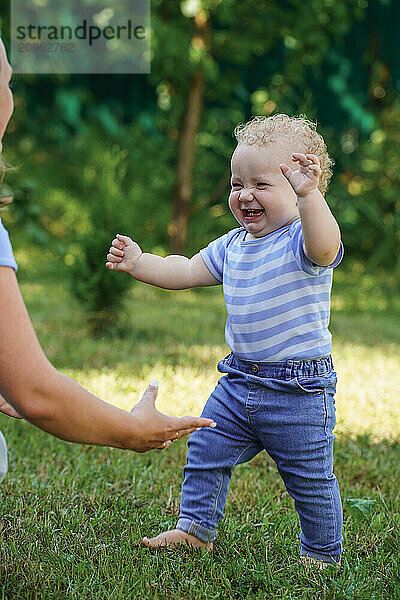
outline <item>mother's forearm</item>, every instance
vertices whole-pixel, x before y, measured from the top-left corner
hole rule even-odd
[[[27,377],[22,385],[17,385],[7,393],[7,400],[22,413],[27,420],[41,429],[59,438],[67,441],[124,448],[131,447],[135,429],[135,420],[133,416],[102,401],[86,390],[73,380],[55,370],[49,363],[46,372],[42,372],[39,377]]]
[[[132,416],[103,402],[85,390],[80,385],[57,371],[50,363],[44,353],[36,337],[20,292],[14,271],[10,268],[2,267],[0,273],[0,392],[9,403],[26,419],[48,432],[62,439],[85,443],[111,445],[118,447],[128,447],[129,427],[132,438],[134,433]]]
[[[53,369],[52,373],[47,380],[46,385],[41,384],[32,390],[30,403],[26,410],[25,416],[31,423],[63,440],[81,443],[126,448],[131,446],[135,428],[134,417],[128,413],[112,406],[104,402],[86,390],[73,380]]]

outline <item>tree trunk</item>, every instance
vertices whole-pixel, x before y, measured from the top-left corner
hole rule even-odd
[[[193,73],[190,80],[187,103],[180,130],[177,172],[177,179],[173,199],[173,214],[169,229],[170,244],[171,252],[175,254],[183,254],[185,250],[193,189],[193,169],[196,137],[198,133],[202,114],[205,88],[205,76],[201,66]],[[194,18],[196,29],[194,40],[204,48],[208,47],[209,36],[207,20],[203,18],[204,12]]]

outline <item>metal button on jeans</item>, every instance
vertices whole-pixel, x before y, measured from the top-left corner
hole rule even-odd
[[[259,366],[257,364],[253,364],[252,363],[251,368],[252,373],[257,374],[259,371]]]

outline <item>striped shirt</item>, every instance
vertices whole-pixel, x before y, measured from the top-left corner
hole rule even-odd
[[[304,360],[328,356],[332,349],[331,335],[328,329],[330,314],[330,295],[332,284],[332,268],[339,264],[343,256],[342,244],[334,262],[327,267],[315,266],[304,253],[301,220],[297,220],[261,238],[247,240],[245,228],[237,228],[214,241],[200,251],[203,260],[214,277],[222,283],[227,312],[225,339],[232,352],[244,360],[256,362],[283,361],[289,359]]]

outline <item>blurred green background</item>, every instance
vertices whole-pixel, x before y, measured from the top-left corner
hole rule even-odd
[[[296,115],[302,113],[317,121],[335,163],[334,177],[326,197],[342,228],[350,286],[360,287],[366,272],[377,274],[380,291],[373,285],[366,300],[398,310],[398,284],[400,272],[400,201],[399,197],[400,143],[400,4],[392,0],[289,0],[186,0],[179,2],[152,0],[152,73],[148,75],[123,75],[15,76],[15,113],[5,140],[5,158],[19,169],[7,175],[6,184],[15,198],[13,207],[2,215],[21,251],[24,245],[42,247],[48,257],[40,269],[65,269],[75,294],[92,316],[94,328],[105,330],[115,323],[114,311],[131,281],[124,277],[116,277],[104,270],[104,258],[113,235],[118,231],[133,236],[147,252],[193,254],[211,240],[237,225],[227,207],[230,156],[234,148],[233,130],[236,124],[256,115],[284,112]],[[3,13],[2,31],[7,45],[7,13]]]

